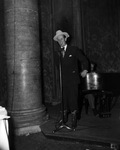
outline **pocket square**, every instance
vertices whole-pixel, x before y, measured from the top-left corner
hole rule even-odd
[[[72,55],[69,55],[69,57],[72,57]]]

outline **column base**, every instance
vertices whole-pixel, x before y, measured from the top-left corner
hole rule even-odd
[[[11,112],[11,118],[9,119],[10,121],[10,128],[15,135],[25,135],[33,133],[41,132],[41,130],[40,126],[45,123],[49,119],[49,115],[47,113],[45,109],[45,107],[41,107],[41,108],[31,110],[19,111],[15,111]]]
[[[19,135],[18,136],[22,135],[26,135],[26,136],[33,133],[37,133],[41,132],[41,129],[39,125],[35,125],[35,126],[24,127],[16,129],[15,130],[15,135]]]

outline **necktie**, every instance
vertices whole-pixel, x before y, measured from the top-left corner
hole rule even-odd
[[[65,55],[65,47],[63,47],[62,54],[63,59]]]

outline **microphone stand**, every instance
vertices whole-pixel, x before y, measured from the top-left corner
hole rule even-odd
[[[60,83],[60,92],[61,96],[62,110],[62,124],[61,125],[57,127],[58,126],[54,127],[57,129],[53,130],[53,134],[54,133],[64,128],[69,129],[67,130],[72,130],[72,128],[71,128],[67,125],[65,124],[64,117],[64,105],[63,94],[63,90],[62,77],[62,60],[63,54],[62,56],[62,51],[60,51],[59,54],[59,61],[60,59],[59,64],[59,69]]]

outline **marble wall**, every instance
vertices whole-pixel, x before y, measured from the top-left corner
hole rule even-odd
[[[40,40],[41,46],[40,44],[42,51],[41,50],[41,55],[42,73],[42,88],[43,102],[53,102],[55,98],[55,94],[54,89],[55,91],[54,85],[55,87],[54,80],[54,67],[53,60],[54,62],[53,53],[53,48],[52,27],[52,4],[51,0],[46,0],[44,1],[39,1],[39,19],[40,25],[39,23],[40,29]]]

